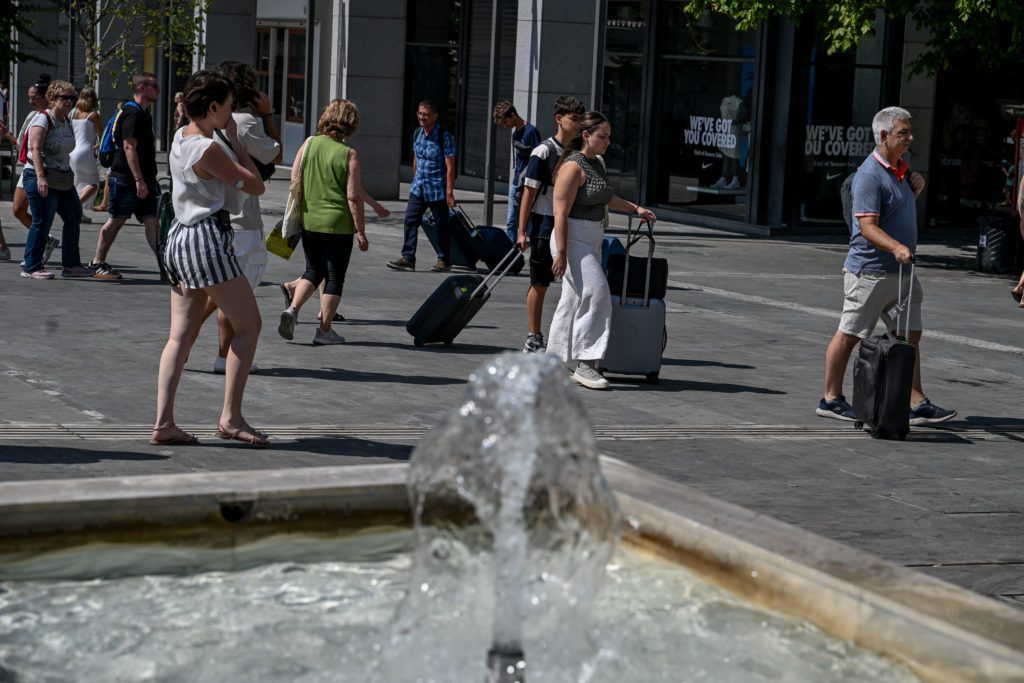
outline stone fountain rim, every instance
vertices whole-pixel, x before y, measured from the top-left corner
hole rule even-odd
[[[616,495],[626,522],[623,528],[625,541],[688,566],[703,577],[755,604],[807,620],[831,634],[906,664],[926,681],[1024,681],[1024,612],[931,577],[670,481],[602,455],[602,472]],[[408,464],[391,464],[195,473],[0,483],[0,538],[62,532],[123,522],[176,524],[208,519],[226,504],[243,503],[287,516],[330,505],[348,512],[409,511],[405,486]]]

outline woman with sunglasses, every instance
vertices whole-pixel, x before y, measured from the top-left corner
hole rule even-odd
[[[75,87],[70,82],[52,81],[46,91],[48,109],[35,115],[28,130],[28,163],[23,172],[23,180],[32,218],[26,243],[21,276],[30,279],[52,279],[55,275],[43,268],[43,258],[47,240],[55,215],[59,214],[63,220],[62,278],[87,278],[92,276],[92,271],[82,266],[79,251],[79,236],[82,208],[74,184],[74,176],[70,164],[70,155],[76,144],[69,115],[77,98]]]
[[[15,149],[20,150],[22,141],[27,134],[30,125],[37,113],[46,110],[47,104],[45,95],[49,84],[49,79],[42,79],[29,87],[27,92],[29,104],[33,109],[26,117],[16,137],[8,130],[3,130],[1,134]],[[15,217],[27,230],[31,224],[31,215],[29,210],[28,197],[24,190],[23,177],[20,173],[12,201],[12,211]],[[55,247],[59,245],[59,241],[55,237],[49,236],[44,251],[43,264],[47,261]],[[10,250],[0,229],[0,260],[10,260]]]

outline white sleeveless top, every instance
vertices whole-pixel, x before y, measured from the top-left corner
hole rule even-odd
[[[172,182],[172,201],[176,218],[182,225],[194,225],[223,209],[233,213],[239,213],[241,208],[241,193],[234,188],[228,188],[222,180],[215,178],[206,180],[199,177],[192,168],[199,161],[210,145],[216,144],[214,140],[201,135],[183,136],[184,127],[175,132],[168,161]],[[231,151],[224,149],[225,153],[236,162],[237,158]]]

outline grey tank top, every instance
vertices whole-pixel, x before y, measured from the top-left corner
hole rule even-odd
[[[586,178],[584,185],[578,189],[573,206],[569,214],[570,218],[592,221],[600,221],[604,219],[607,205],[614,193],[608,182],[607,174],[603,164],[599,161],[590,159],[580,152],[574,151],[567,157],[567,161],[574,161],[580,166],[584,173]]]

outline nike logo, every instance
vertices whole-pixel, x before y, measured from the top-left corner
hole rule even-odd
[[[706,169],[712,166],[714,164],[712,163],[705,163],[703,164],[702,165],[702,169]]]
[[[826,174],[826,180],[831,180],[839,177],[843,174],[841,173],[837,173],[833,174]]]

